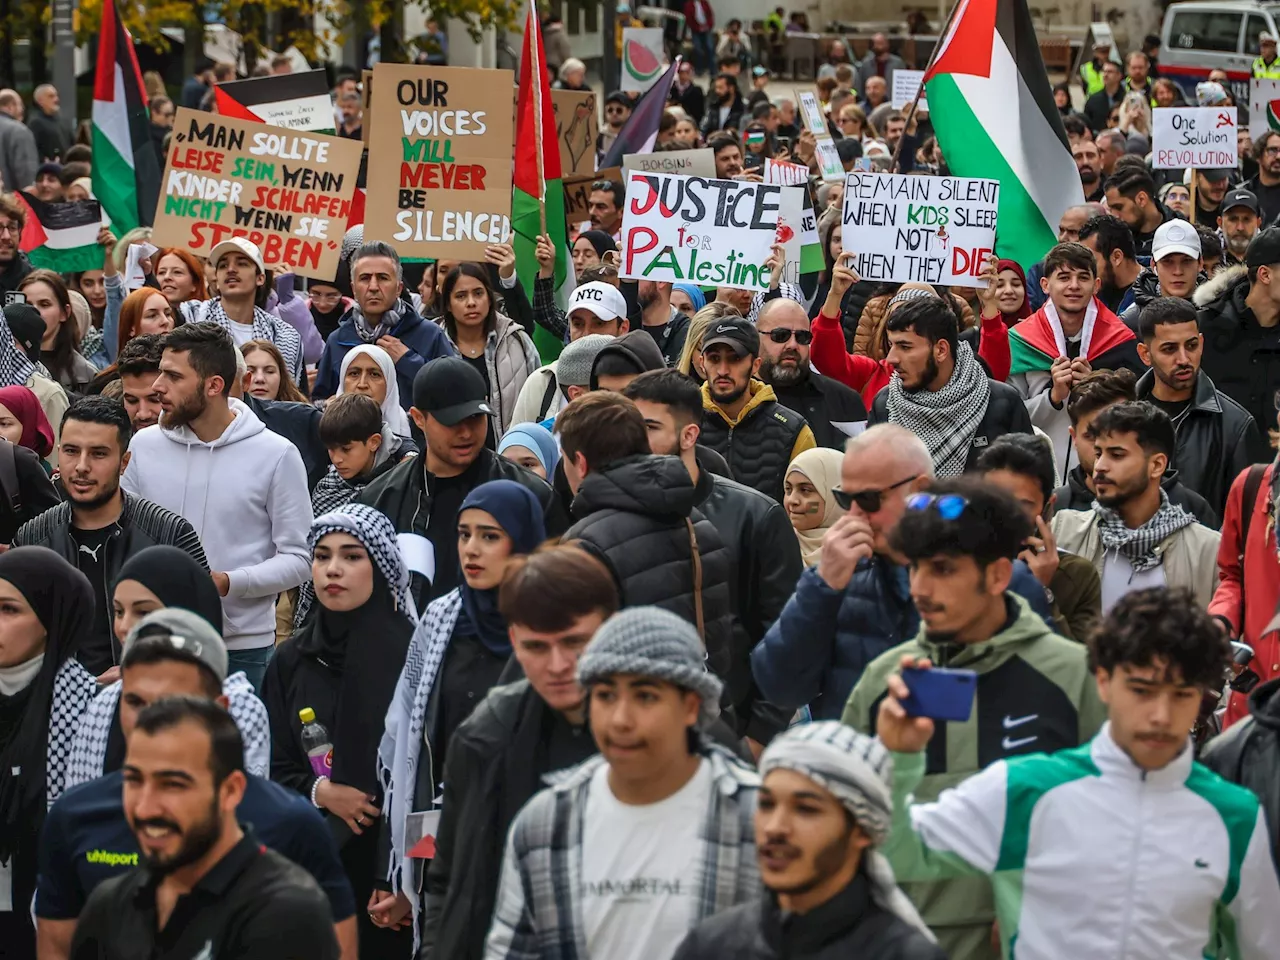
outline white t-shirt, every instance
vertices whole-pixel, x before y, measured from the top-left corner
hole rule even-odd
[[[252,324],[243,324],[232,320],[229,325],[231,334],[237,347],[241,347],[246,343],[254,339],[254,328]]]
[[[1101,611],[1104,616],[1125,594],[1138,590],[1166,586],[1166,580],[1163,564],[1142,572],[1135,572],[1130,561],[1116,551],[1107,551],[1104,555],[1101,583]]]
[[[585,813],[582,870],[582,902],[588,953],[591,960],[669,960],[695,923],[699,866],[703,858],[703,843],[699,836],[713,788],[710,767],[704,759],[697,772],[682,789],[662,802],[643,806],[626,805],[616,799],[608,784],[608,765],[601,765],[591,781]]]

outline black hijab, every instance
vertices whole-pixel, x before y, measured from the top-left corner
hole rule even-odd
[[[44,547],[30,546],[10,550],[0,556],[0,578],[13,586],[27,600],[46,632],[43,664],[33,681],[24,689],[8,697],[0,696],[0,860],[8,860],[22,836],[43,818],[46,789],[46,764],[51,712],[59,706],[52,702],[55,676],[66,661],[74,657],[90,632],[95,607],[93,589],[85,576],[55,552]],[[22,775],[15,777],[10,771],[18,767]]]
[[[121,567],[113,585],[113,591],[122,581],[133,580],[147,588],[167,607],[182,608],[198,614],[222,634],[223,628],[223,615],[221,599],[208,571],[204,569],[186,552],[176,547],[165,545],[158,545],[143,549],[129,558]]]

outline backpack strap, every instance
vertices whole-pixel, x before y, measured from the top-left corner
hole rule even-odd
[[[538,416],[535,422],[540,422],[546,419],[549,410],[556,394],[559,389],[557,378],[553,373],[550,377],[540,405]]]
[[[1243,570],[1244,561],[1249,534],[1257,499],[1268,464],[1255,464],[1249,468],[1246,478],[1243,492],[1241,512],[1241,533],[1239,555],[1238,559]]]
[[[16,458],[13,444],[6,439],[0,438],[0,491],[15,517],[20,517],[22,513],[22,506],[21,492],[16,465]]]

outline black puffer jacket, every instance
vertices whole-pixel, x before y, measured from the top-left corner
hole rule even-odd
[[[1221,525],[1220,517],[1202,496],[1180,482],[1178,470],[1167,470],[1161,482],[1162,489],[1168,496],[1171,503],[1182,507],[1193,515],[1199,523],[1218,531]],[[1086,484],[1082,468],[1078,464],[1068,472],[1067,483],[1054,491],[1054,510],[1090,510],[1096,498]]]
[[[1273,859],[1280,870],[1280,696],[1280,678],[1261,684],[1252,691],[1248,698],[1249,717],[1229,728],[1209,743],[1199,758],[1200,762],[1225,779],[1246,787],[1259,797],[1264,810],[1271,842]]]
[[[758,490],[779,503],[783,499],[786,468],[797,455],[816,444],[812,432],[803,416],[779,403],[771,386],[753,378],[748,386],[749,398],[735,421],[731,422],[724,410],[711,397],[709,385],[704,383],[702,387],[704,409],[700,442],[718,451],[725,458],[737,481]]]
[[[726,683],[723,703],[730,704],[743,693],[731,685],[733,615],[730,598],[732,555],[714,525],[694,507],[695,489],[685,465],[676,457],[644,455],[625,458],[589,473],[584,479],[573,502],[572,512],[577,521],[563,537],[564,542],[579,541],[605,562],[619,586],[623,607],[654,605],[669,610],[696,625],[695,568],[692,553],[690,522],[700,558],[705,641],[710,668]]]
[[[1280,325],[1267,328],[1261,326],[1245,302],[1250,286],[1245,268],[1235,268],[1223,272],[1196,293],[1195,302],[1199,309],[1198,320],[1204,343],[1202,371],[1212,379],[1217,388],[1245,408],[1260,427],[1274,424],[1276,415],[1273,397],[1280,386]]]
[[[842,892],[809,913],[784,915],[773,896],[766,894],[763,900],[742,904],[702,921],[678,948],[673,960],[849,960],[856,957],[878,960],[946,960],[946,954],[920,931],[872,902],[867,878],[860,872]]]
[[[1120,315],[1120,319],[1136,334],[1138,330],[1139,315],[1144,307],[1154,299],[1160,296],[1159,282],[1158,277],[1153,270],[1148,269],[1140,273],[1133,285],[1133,301]]]

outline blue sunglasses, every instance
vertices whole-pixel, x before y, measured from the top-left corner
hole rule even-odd
[[[955,494],[936,495],[929,493],[917,493],[906,498],[905,505],[908,510],[915,511],[924,511],[932,506],[944,520],[953,521],[959,518],[963,513],[969,502],[965,497]]]

